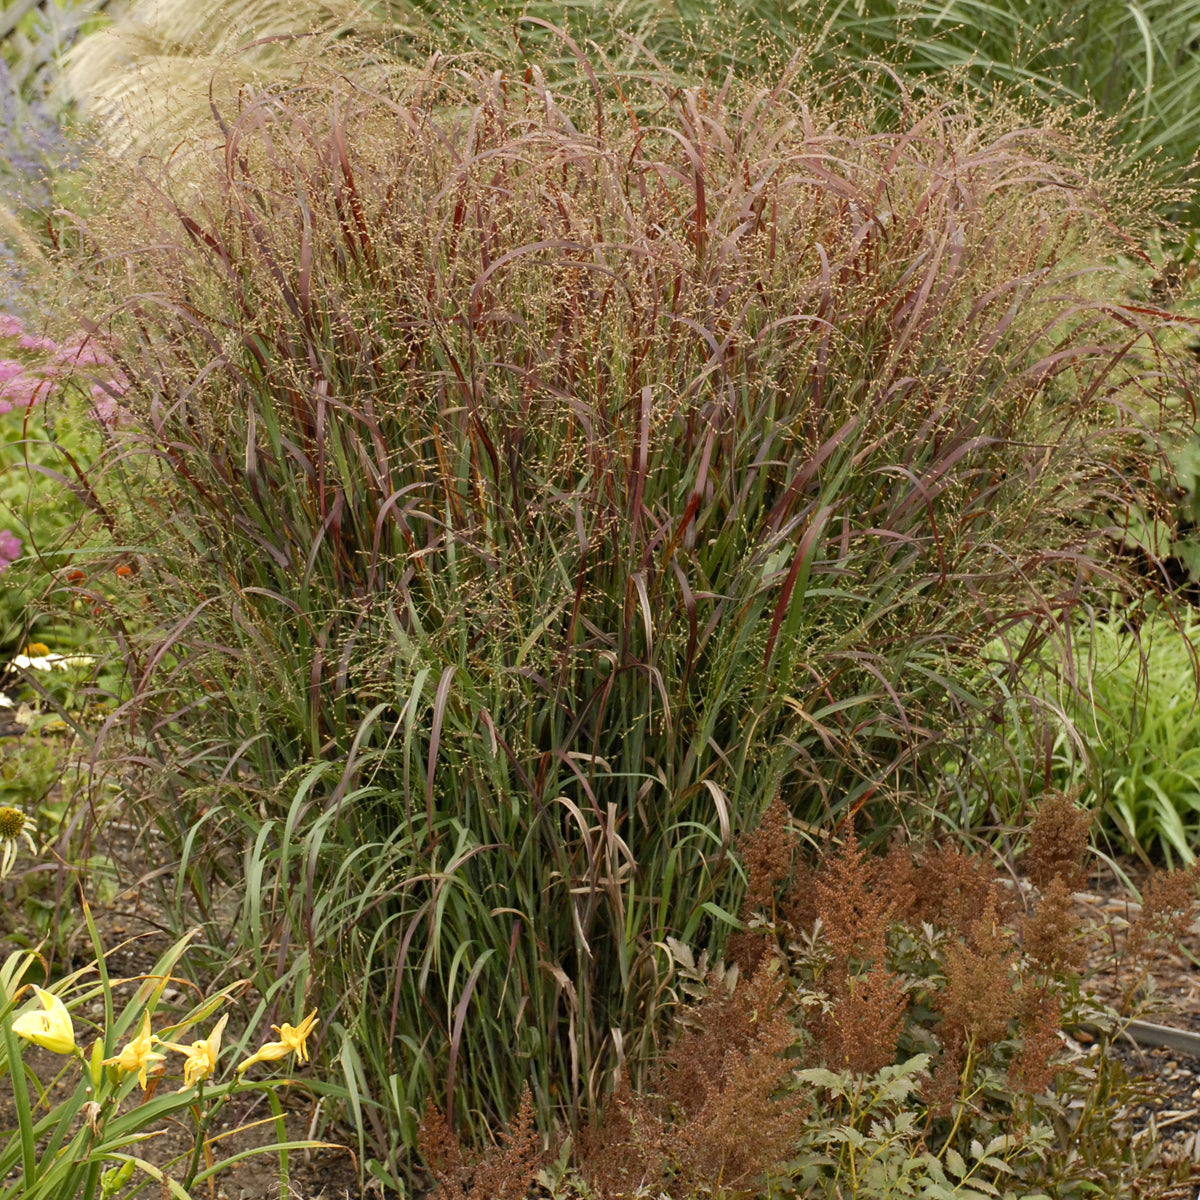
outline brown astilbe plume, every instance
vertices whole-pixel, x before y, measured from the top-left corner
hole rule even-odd
[[[623,1075],[608,1098],[598,1120],[589,1124],[580,1132],[577,1159],[579,1170],[592,1196],[599,1200],[636,1194],[661,1179],[667,1152],[664,1122],[658,1105],[646,1097],[634,1094],[627,1076]]]
[[[990,862],[951,843],[939,843],[924,850],[920,856],[918,889],[912,915],[970,939],[979,917],[990,903],[994,917],[1003,921],[1011,915],[1013,904],[1011,897],[1000,887],[996,871]]]
[[[419,1156],[436,1182],[435,1196],[440,1200],[458,1200],[465,1195],[463,1187],[467,1173],[459,1140],[442,1112],[430,1097],[426,1104],[426,1110],[418,1128],[417,1148]]]
[[[810,1108],[804,1097],[788,1087],[794,1064],[787,1056],[798,1035],[783,1005],[787,984],[774,960],[767,960],[731,994],[716,987],[667,1053],[655,1087],[649,1094],[634,1096],[626,1086],[613,1095],[599,1130],[589,1130],[581,1142],[580,1170],[594,1197],[629,1196],[639,1188],[652,1187],[678,1198],[692,1195],[700,1185],[718,1180],[727,1188],[745,1186],[791,1154]]]
[[[756,829],[742,839],[739,848],[748,883],[739,916],[744,926],[757,917],[774,924],[778,918],[777,892],[789,877],[798,840],[788,825],[788,811],[777,794],[763,814]],[[770,947],[766,929],[762,926],[737,932],[730,940],[727,950],[729,957],[747,976],[755,971]]]
[[[776,959],[762,962],[752,976],[745,979],[731,992],[713,978],[714,985],[688,1024],[674,1041],[666,1057],[661,1078],[661,1091],[689,1120],[697,1114],[709,1095],[714,1081],[720,1079],[728,1068],[728,1055],[747,1056],[762,1035],[765,1020],[779,1017],[786,1024],[793,1042],[797,1037],[781,1006],[786,990],[786,980]]]
[[[941,1053],[933,1067],[930,1082],[925,1092],[929,1105],[929,1117],[930,1121],[948,1116],[962,1087],[966,1052],[965,1040],[962,1029],[944,1022],[940,1032]]]
[[[763,814],[757,827],[739,845],[740,855],[747,878],[747,885],[741,908],[741,918],[745,920],[756,912],[769,918],[774,915],[777,888],[788,879],[798,841],[788,824],[789,812],[777,794]]]
[[[823,932],[839,963],[845,963],[851,956],[865,962],[882,962],[885,956],[887,931],[894,914],[895,905],[891,897],[871,887],[871,868],[851,827],[838,851],[826,855],[815,879],[817,911],[822,923]]]
[[[888,898],[892,911],[892,919],[902,921],[911,917],[917,906],[919,893],[924,883],[921,872],[918,868],[911,846],[897,836],[890,842],[885,855],[871,861],[872,890]]]
[[[430,1100],[418,1132],[418,1152],[435,1181],[434,1200],[522,1200],[535,1179],[543,1157],[540,1136],[536,1127],[530,1089],[526,1082],[517,1114],[498,1146],[492,1146],[477,1161],[469,1162],[464,1158],[457,1136],[440,1110]]]
[[[507,1130],[503,1132],[501,1145],[490,1149],[476,1166],[469,1200],[523,1200],[536,1178],[544,1156],[535,1118],[530,1088],[526,1082],[516,1116]]]
[[[1178,943],[1189,930],[1195,918],[1197,890],[1200,885],[1200,858],[1188,868],[1156,873],[1149,878],[1143,888],[1141,912],[1131,924],[1126,935],[1124,965],[1136,973],[1126,985],[1126,1000],[1132,995],[1144,978],[1156,953],[1161,949]]]
[[[1078,923],[1074,914],[1072,893],[1062,875],[1056,873],[1045,886],[1042,896],[1036,901],[1032,915],[1020,918],[1021,941],[1025,952],[1031,961],[1047,973],[1053,975],[1078,975],[1084,964],[1085,948],[1079,936]]]
[[[1029,831],[1029,843],[1021,862],[1029,878],[1038,888],[1046,889],[1056,877],[1060,877],[1068,891],[1077,891],[1085,887],[1087,878],[1085,863],[1093,817],[1091,812],[1078,808],[1066,794],[1055,791],[1042,800]]]
[[[1028,988],[1021,997],[1018,1024],[1021,1048],[1010,1065],[1008,1075],[1010,1085],[1014,1090],[1032,1096],[1040,1095],[1048,1088],[1055,1075],[1054,1058],[1062,1047],[1059,1035],[1061,1027],[1061,1004],[1058,996],[1044,988]]]
[[[1010,1023],[1018,1014],[1018,998],[1014,989],[1016,978],[1016,954],[1011,939],[999,923],[994,897],[989,896],[981,915],[972,925],[969,938],[949,946],[946,952],[946,986],[939,1001],[948,1030],[959,1030],[976,1049],[981,1049],[1005,1037]]]
[[[801,862],[793,869],[791,885],[780,900],[778,907],[783,922],[790,931],[811,930],[817,918],[819,905],[816,884],[817,870],[811,862]]]
[[[898,1039],[907,1009],[907,996],[903,981],[880,962],[874,962],[866,973],[852,974],[839,970],[830,978],[831,1010],[816,1017],[814,1023],[815,1051],[820,1063],[834,1070],[848,1070],[857,1074],[870,1075],[895,1062]]]
[[[701,1007],[699,1028],[686,1032],[672,1049],[663,1082],[664,1098],[685,1118],[671,1133],[669,1141],[673,1173],[667,1189],[674,1196],[690,1196],[701,1183],[717,1180],[730,1189],[745,1186],[791,1154],[810,1108],[805,1098],[787,1087],[794,1065],[786,1056],[798,1035],[783,1006],[787,983],[774,960],[762,962],[753,976],[733,993]]]

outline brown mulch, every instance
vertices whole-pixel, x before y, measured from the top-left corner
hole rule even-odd
[[[1115,1010],[1165,1026],[1200,1034],[1200,921],[1196,922],[1177,953],[1161,953],[1142,985],[1129,995],[1134,983],[1120,960],[1125,928],[1140,914],[1140,905],[1110,866],[1103,866],[1092,874],[1088,892],[1075,893],[1075,912],[1087,946],[1087,986]],[[1126,1036],[1110,1049],[1130,1074],[1147,1080],[1148,1100],[1129,1112],[1130,1128],[1145,1137],[1157,1131],[1166,1159],[1200,1164],[1200,1057],[1179,1049],[1141,1046]],[[1118,866],[1139,891],[1148,873],[1140,863],[1125,861]],[[1088,1042],[1087,1033],[1077,1033],[1079,1042]],[[1130,1012],[1131,1001],[1137,1008],[1136,1014]]]

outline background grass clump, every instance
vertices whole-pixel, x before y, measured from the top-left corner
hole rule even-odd
[[[105,443],[88,478],[89,506],[122,583],[96,607],[123,653],[130,699],[104,728],[135,730],[150,813],[182,853],[177,902],[203,918],[229,969],[253,974],[264,1006],[320,1003],[327,1039],[378,1153],[411,1142],[430,1093],[458,1127],[512,1116],[525,1081],[540,1121],[598,1106],[619,1063],[637,1082],[662,1029],[667,937],[715,950],[734,927],[743,883],[730,846],[778,794],[802,821],[826,824],[866,804],[884,823],[943,807],[972,771],[971,730],[995,697],[979,687],[978,648],[1019,629],[1023,662],[1101,585],[1107,597],[1126,580],[1115,535],[1129,506],[1149,507],[1159,426],[1177,421],[1188,368],[1105,267],[1147,221],[1147,209],[1070,120],[906,96],[898,128],[881,134],[870,87],[829,89],[798,60],[782,77],[686,90],[584,61],[570,86],[549,91],[541,76],[438,58],[420,69],[348,76],[312,70],[304,87],[259,90],[218,106],[212,145],[157,171],[116,169],[79,233],[79,268],[92,279],[87,328],[114,360]],[[240,898],[235,917],[217,900],[229,881]]]
[[[1044,673],[1035,703],[1013,707],[1002,744],[995,743],[998,761],[1008,755],[1011,767],[998,766],[989,774],[996,784],[995,806],[1003,821],[1018,822],[1046,791],[1068,790],[1099,815],[1111,849],[1130,848],[1146,861],[1192,864],[1200,821],[1200,713],[1196,692],[1196,653],[1200,635],[1193,607],[1176,613],[1155,609],[1146,612],[1118,607],[1097,618],[1077,623],[1069,640],[1069,662]],[[1068,676],[1085,681],[1085,687],[1071,687]]]
[[[882,61],[901,68],[911,80],[943,80],[948,72],[961,72],[981,100],[995,92],[1022,94],[1080,113],[1095,109],[1111,120],[1114,138],[1173,185],[1191,170],[1200,139],[1193,116],[1200,100],[1197,36],[1200,6],[1195,0],[865,0],[855,3],[814,0],[783,6],[763,0],[689,0],[687,4],[640,0],[614,5],[588,0],[567,4],[502,0],[396,0],[368,5],[357,0],[282,5],[265,0],[197,12],[187,0],[135,0],[111,24],[81,41],[70,55],[66,77],[71,90],[91,111],[124,118],[114,127],[120,140],[169,146],[207,117],[207,82],[217,72],[243,79],[300,77],[284,48],[289,40],[320,33],[368,43],[383,57],[412,63],[444,50],[526,55],[554,86],[575,72],[575,54],[546,28],[561,25],[580,47],[593,46],[618,72],[646,72],[647,53],[683,87],[694,77],[720,78],[731,68],[742,78],[776,74],[799,45],[823,70]],[[876,85],[896,95],[887,78]]]

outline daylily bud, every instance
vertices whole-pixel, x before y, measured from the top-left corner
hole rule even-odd
[[[102,1039],[98,1038],[93,1043],[90,1059],[90,1075],[94,1091],[98,1091],[102,1082],[104,1061],[104,1047]]]

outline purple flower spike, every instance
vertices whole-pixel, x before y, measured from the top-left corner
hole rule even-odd
[[[0,573],[5,569],[16,559],[20,556],[22,547],[21,539],[17,538],[12,532],[6,529],[0,529]]]

